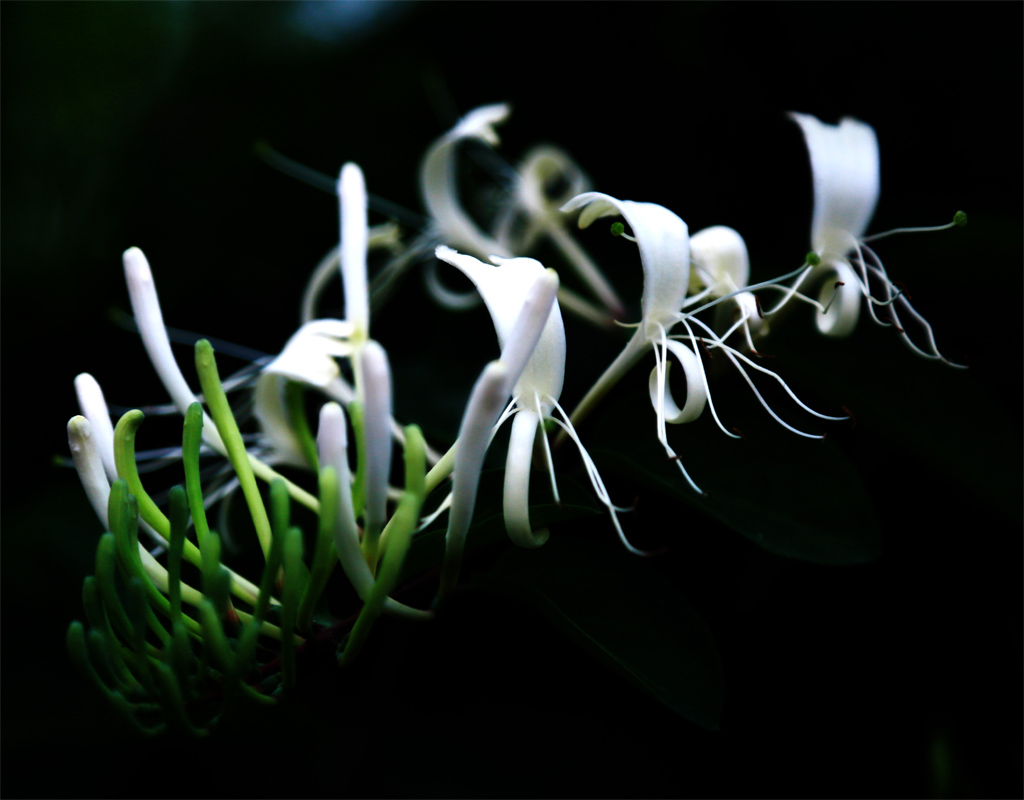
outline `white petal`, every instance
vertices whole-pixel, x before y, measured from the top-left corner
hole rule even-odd
[[[688,229],[686,223],[677,215],[660,205],[620,200],[601,193],[591,192],[576,196],[561,209],[566,212],[583,208],[578,225],[582,228],[588,227],[595,219],[620,213],[630,226],[639,247],[644,274],[643,315],[652,336],[657,322],[668,326],[674,323],[685,299],[689,284],[690,256]]]
[[[680,410],[672,394],[668,378],[670,363],[666,361],[664,392],[662,401],[665,421],[670,424],[679,424],[692,421],[699,417],[707,403],[707,394],[701,375],[700,366],[697,355],[686,346],[677,340],[667,339],[664,343],[679,361],[686,379],[687,391],[686,401]],[[658,412],[658,369],[654,368],[649,379],[649,389],[652,406]]]
[[[546,271],[540,262],[527,258],[503,259],[495,258],[499,266],[488,265],[471,256],[458,253],[442,245],[436,249],[436,257],[458,268],[476,285],[492,317],[501,347],[506,351],[512,368],[521,363],[521,333],[513,334],[522,311],[539,279],[543,281],[537,288],[538,294],[550,291],[550,277],[545,277]],[[516,383],[531,397],[534,391],[557,399],[560,395],[564,378],[565,356],[565,339],[564,326],[559,308],[556,302],[551,305],[551,309],[532,354]],[[520,331],[527,331],[532,327],[525,317]]]
[[[289,379],[281,375],[264,373],[258,377],[253,392],[253,409],[263,435],[272,448],[272,458],[275,463],[283,463],[308,469],[310,465],[301,442],[292,425],[285,396],[286,386]]]
[[[185,415],[190,404],[196,400],[173,355],[164,323],[152,274],[148,261],[140,249],[133,247],[124,252],[123,259],[126,281],[134,314],[143,343],[161,381],[181,414]],[[213,421],[204,412],[203,440],[221,454],[227,452]]]
[[[810,277],[811,281],[823,277],[824,281],[819,292],[819,301],[823,304],[833,300],[826,314],[817,313],[814,318],[819,331],[826,335],[838,338],[850,335],[854,329],[859,317],[862,293],[860,280],[846,260],[832,260],[817,267]],[[844,284],[836,289],[837,281]]]
[[[103,467],[109,480],[118,479],[114,455],[114,429],[106,402],[98,382],[89,373],[81,373],[76,377],[74,382],[79,408],[89,423],[96,449],[102,461]]]
[[[342,168],[338,182],[338,194],[340,203],[341,231],[340,259],[345,301],[346,319],[363,338],[369,335],[369,309],[366,259],[368,234],[366,189],[363,174],[355,163],[346,163]]]
[[[532,459],[533,446],[540,418],[534,410],[524,409],[517,414],[513,421],[506,465],[503,505],[506,529],[513,542],[522,547],[537,547],[548,541],[548,529],[533,531],[529,517],[529,483]]]
[[[690,254],[693,265],[713,279],[714,295],[721,296],[746,286],[749,278],[749,257],[744,240],[738,232],[728,226],[713,226],[701,230],[690,237]]]
[[[366,449],[366,527],[379,529],[385,522],[388,481],[391,467],[392,447],[390,426],[392,402],[391,375],[386,353],[380,344],[372,340],[362,347],[358,355],[360,361],[359,368],[362,378],[360,385],[363,414],[363,432]]]
[[[494,126],[504,121],[510,112],[510,106],[499,104],[478,108],[468,114],[450,131],[438,140],[427,153],[421,167],[421,190],[426,207],[439,229],[442,240],[451,246],[472,252],[481,257],[486,257],[492,254],[508,255],[494,239],[483,232],[461,208],[458,197],[456,166],[456,153],[459,141],[466,138],[477,138],[493,147],[499,143]]]
[[[303,324],[289,340],[280,354],[262,370],[263,374],[282,375],[292,380],[314,386],[322,389],[340,376],[340,369],[335,358],[352,355],[353,345],[347,340],[354,333],[354,325],[349,321],[322,319]]]
[[[853,118],[843,118],[838,125],[827,125],[809,114],[789,113],[791,117],[802,129],[810,156],[814,187],[814,210],[812,224],[812,247],[822,258],[841,257],[853,247],[853,242],[862,237],[874,212],[880,190],[879,153],[876,135],[872,127]]]

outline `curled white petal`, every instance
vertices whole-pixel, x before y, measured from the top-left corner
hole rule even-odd
[[[472,252],[483,258],[491,254],[508,255],[497,241],[483,232],[461,208],[458,197],[456,166],[456,153],[460,140],[470,138],[478,139],[493,147],[500,143],[494,127],[506,119],[511,109],[507,104],[496,104],[478,108],[470,112],[432,146],[426,155],[421,167],[421,190],[424,202],[443,240],[454,247]]]
[[[339,515],[335,528],[335,545],[342,568],[361,599],[366,599],[375,581],[360,548],[359,534],[352,502],[351,477],[348,463],[346,421],[342,407],[334,402],[325,404],[321,409],[317,439],[321,465],[333,467],[337,474],[339,493]]]
[[[747,285],[750,269],[747,248],[741,235],[732,228],[725,226],[713,226],[702,230],[690,236],[690,253],[691,261],[696,270],[713,290],[714,295],[724,295]]]
[[[145,256],[139,248],[133,247],[124,252],[123,259],[127,285],[134,314],[144,346],[162,383],[181,414],[186,415],[189,405],[196,400],[173,355],[164,323],[150,266]],[[217,429],[208,416],[204,412],[203,440],[223,455],[226,451]]]
[[[549,533],[547,529],[533,531],[529,517],[529,484],[534,442],[540,418],[533,409],[523,408],[513,420],[506,465],[503,506],[506,529],[514,543],[523,547],[539,547],[547,541]]]
[[[701,374],[701,366],[698,358],[693,351],[677,340],[667,339],[663,343],[679,361],[686,379],[687,394],[684,406],[680,409],[673,396],[668,381],[668,374],[671,364],[666,360],[664,367],[664,377],[661,379],[659,368],[652,369],[649,380],[649,389],[652,406],[657,413],[659,400],[659,389],[661,393],[662,409],[665,421],[670,424],[679,424],[692,421],[699,417],[707,402],[707,392]]]
[[[879,151],[876,135],[872,127],[853,118],[843,118],[838,125],[828,125],[809,115],[790,112],[790,117],[799,125],[805,138],[811,162],[814,188],[814,209],[812,223],[812,247],[822,258],[841,257],[854,246],[854,242],[862,237],[874,212],[880,190]]]
[[[93,439],[108,480],[116,480],[118,476],[114,456],[114,429],[106,402],[100,386],[93,376],[87,373],[81,373],[76,377],[74,382],[79,408],[91,427]]]
[[[614,215],[622,215],[631,228],[639,249],[644,273],[643,312],[645,324],[652,334],[657,323],[671,324],[684,302],[689,286],[690,262],[690,249],[687,225],[682,219],[665,207],[655,204],[620,200],[601,193],[591,192],[576,196],[561,209],[566,212],[582,208],[578,223],[581,228],[587,227],[598,218]]]
[[[530,338],[521,334],[534,328],[533,311],[520,321],[524,308],[536,308],[536,318],[540,318],[543,296],[548,295],[553,287],[557,292],[557,282],[537,260],[526,258],[505,259],[495,258],[499,266],[488,265],[471,256],[459,253],[443,245],[436,250],[437,257],[458,268],[476,285],[492,317],[503,354],[503,361],[507,355],[510,368],[518,368]],[[517,393],[532,397],[534,392],[557,399],[560,395],[564,378],[566,344],[563,321],[557,303],[551,302],[549,313],[529,358],[516,381]]]
[[[341,232],[340,259],[345,301],[346,319],[363,338],[369,335],[369,307],[366,263],[368,234],[366,189],[362,171],[355,163],[346,163],[342,168],[338,182],[338,193],[340,204]]]
[[[811,279],[820,278],[824,280],[820,288],[819,300],[823,305],[832,302],[825,314],[819,313],[815,315],[816,324],[820,332],[826,335],[838,338],[850,335],[857,324],[861,305],[862,291],[859,279],[849,263],[841,259],[835,259],[819,265],[811,275]],[[838,282],[844,285],[837,286]]]
[[[391,375],[386,353],[380,344],[371,340],[362,347],[357,356],[362,379],[360,386],[360,399],[363,410],[363,432],[366,449],[366,513],[365,518],[367,527],[379,529],[385,520],[388,480],[391,466],[392,448],[390,425],[392,404]]]
[[[281,353],[262,370],[262,375],[278,375],[322,389],[338,379],[341,374],[336,358],[351,355],[355,347],[349,340],[356,327],[348,320],[321,319],[306,323],[289,339]]]

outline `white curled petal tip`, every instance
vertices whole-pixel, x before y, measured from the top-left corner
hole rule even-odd
[[[81,373],[75,379],[74,384],[80,411],[90,425],[95,444],[107,476],[111,481],[118,478],[114,456],[114,429],[102,389],[94,377],[87,373]]]
[[[346,163],[342,168],[338,182],[338,195],[340,203],[341,234],[340,261],[345,300],[346,320],[365,336],[369,329],[369,308],[366,259],[368,238],[367,201],[365,182],[361,169],[355,163]]]
[[[659,204],[621,200],[601,193],[589,192],[574,198],[561,209],[567,212],[583,208],[579,221],[580,227],[586,227],[598,218],[620,213],[631,228],[639,249],[644,273],[643,311],[645,320],[651,323],[669,321],[681,309],[689,287],[690,259],[690,244],[687,224],[677,215]]]
[[[801,127],[808,150],[812,169],[814,193],[814,209],[812,223],[812,248],[823,257],[842,257],[853,245],[853,241],[862,237],[874,212],[880,190],[879,151],[876,134],[871,126],[851,118],[843,118],[838,125],[829,125],[810,115],[790,112],[789,116]]]
[[[816,270],[827,276],[820,290],[818,301],[828,309],[825,313],[817,313],[814,319],[821,334],[837,338],[845,337],[851,334],[856,326],[859,317],[862,294],[861,284],[857,275],[845,260],[834,260],[820,265]]]
[[[660,393],[665,422],[672,424],[680,424],[696,420],[703,411],[707,402],[707,392],[701,374],[701,369],[698,358],[693,351],[677,340],[669,339],[664,342],[668,349],[679,361],[685,375],[687,395],[683,407],[679,407],[672,394],[668,379],[671,363],[666,361],[664,369],[663,385],[659,385],[659,369],[652,369],[649,380],[649,389],[652,406],[657,413]]]
[[[467,113],[454,127],[447,135],[456,138],[467,138],[474,137],[482,140],[493,147],[500,143],[495,127],[505,122],[511,112],[511,106],[506,103],[501,104],[493,104],[479,107]]]
[[[537,217],[549,217],[558,212],[559,207],[576,195],[586,191],[588,180],[577,163],[561,149],[550,145],[541,145],[532,149],[524,159],[517,173],[516,196],[521,206],[530,214]],[[562,197],[551,197],[548,187],[557,182],[564,182],[565,188]]]
[[[392,453],[392,444],[390,427],[392,406],[391,373],[386,353],[383,347],[371,339],[361,349],[359,355],[362,378],[360,399],[363,407],[363,433],[366,449],[366,521],[368,527],[383,525],[385,514]]]
[[[461,139],[476,138],[493,147],[498,144],[498,137],[494,127],[508,116],[510,109],[505,103],[477,108],[465,116],[454,128],[439,139],[426,154],[420,168],[420,187],[424,202],[443,240],[457,247],[484,257],[492,253],[507,254],[496,240],[482,231],[463,209],[459,201],[456,171],[456,152]]]
[[[690,236],[690,250],[691,262],[702,272],[714,280],[714,292],[718,295],[724,295],[747,285],[750,270],[748,250],[742,237],[734,228],[723,226],[713,226],[702,230]]]

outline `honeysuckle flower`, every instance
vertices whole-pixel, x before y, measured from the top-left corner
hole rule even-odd
[[[812,167],[814,202],[811,231],[812,248],[818,264],[804,273],[794,286],[792,296],[804,280],[811,285],[821,284],[821,293],[817,304],[824,312],[816,317],[817,328],[826,335],[840,337],[849,335],[857,324],[862,297],[866,300],[869,313],[877,324],[895,326],[908,346],[921,356],[956,366],[938,352],[931,326],[913,307],[905,295],[891,282],[880,259],[866,242],[894,232],[863,237],[876,207],[880,189],[879,152],[877,138],[871,126],[849,117],[843,118],[838,125],[829,125],[808,114],[790,113],[790,117],[799,125],[804,136]],[[899,317],[900,310],[910,315],[925,331],[931,352],[923,350],[909,338]],[[960,211],[950,225],[915,230],[938,230],[965,223],[966,217]],[[887,307],[892,322],[883,321],[876,315],[874,306]],[[881,291],[879,298],[872,293],[872,278]]]
[[[464,507],[473,492],[486,446],[481,439],[501,402],[511,394],[512,401],[496,425],[514,416],[507,458],[503,504],[506,529],[514,542],[525,547],[538,547],[547,540],[548,530],[533,531],[529,517],[529,479],[535,439],[540,427],[554,497],[559,497],[551,456],[542,423],[549,419],[564,429],[577,445],[594,489],[602,503],[608,508],[621,541],[634,552],[641,553],[627,541],[615,513],[621,510],[612,504],[597,470],[558,401],[563,386],[566,349],[564,327],[557,303],[546,298],[557,289],[557,278],[535,259],[491,257],[495,267],[441,245],[436,252],[438,258],[460,269],[476,285],[491,315],[503,354],[497,366],[489,366],[477,383],[463,422],[465,440],[461,433],[455,456],[462,469],[457,464],[455,479],[460,491],[453,493],[448,541],[455,542],[463,536],[473,509]],[[551,306],[545,318],[542,312],[548,302]]]
[[[720,335],[694,315],[700,311],[746,293],[735,289],[723,294],[731,282],[745,281],[748,263],[742,239],[730,229],[714,229],[699,240],[698,263],[704,275],[700,278],[718,298],[685,313],[690,285],[691,245],[687,224],[673,212],[657,204],[621,200],[602,193],[592,192],[577,196],[563,207],[563,211],[581,210],[578,224],[582,229],[601,217],[622,215],[634,233],[627,237],[638,245],[644,274],[641,320],[629,342],[580,403],[571,417],[574,423],[581,421],[606,392],[651,348],[657,361],[649,379],[649,395],[656,414],[658,439],[669,458],[674,461],[693,490],[701,492],[667,439],[666,424],[679,424],[697,419],[707,404],[717,424],[728,437],[740,438],[721,423],[712,401],[706,372],[694,347],[722,350],[772,417],[790,431],[812,439],[823,436],[805,433],[786,423],[767,405],[742,364],[775,378],[800,407],[821,419],[843,419],[820,414],[803,405],[779,376],[757,364],[724,342],[747,318],[742,312],[739,321]],[[682,408],[677,404],[668,382],[670,352],[682,366],[687,386],[687,396]],[[686,330],[686,335],[670,335],[677,323]],[[745,287],[751,291],[776,282]],[[689,340],[689,347],[679,340]]]
[[[507,103],[479,107],[470,112],[432,146],[423,160],[420,177],[423,200],[433,220],[433,229],[427,234],[445,245],[485,259],[493,255],[504,257],[523,254],[541,232],[550,237],[595,294],[614,315],[621,316],[624,308],[613,289],[588,256],[565,232],[558,202],[548,197],[547,183],[556,178],[566,176],[574,195],[583,189],[584,178],[578,167],[558,149],[549,147],[534,150],[516,174],[513,190],[504,208],[499,211],[495,237],[484,232],[461,207],[457,186],[456,156],[460,142],[473,139],[495,148],[500,143],[495,127],[506,120],[511,110]],[[459,293],[446,288],[438,278],[436,262],[429,261],[425,272],[428,290],[439,303],[451,309],[464,309],[476,305],[480,297],[474,292]],[[571,291],[560,286],[559,299],[569,310],[598,325],[610,324],[608,315]],[[512,236],[511,225],[518,211],[524,211],[529,219],[522,236]]]
[[[306,321],[290,339],[280,354],[262,369],[254,388],[254,412],[270,445],[274,461],[308,467],[312,466],[300,442],[288,410],[285,393],[289,381],[316,388],[329,398],[346,406],[356,398],[358,392],[344,379],[337,358],[351,358],[356,372],[360,361],[356,354],[369,342],[369,298],[366,264],[366,257],[369,239],[365,181],[357,164],[349,163],[343,166],[337,184],[340,209],[341,243],[330,263],[341,268],[346,320],[322,319]],[[387,422],[395,439],[404,442],[402,429],[392,418]],[[428,448],[428,457],[434,462],[438,455]],[[372,416],[380,409],[367,409]]]

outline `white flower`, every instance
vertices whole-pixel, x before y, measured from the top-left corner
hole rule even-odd
[[[555,297],[558,284],[557,277],[534,259],[492,257],[496,267],[442,246],[437,249],[437,257],[458,268],[475,283],[491,314],[502,350],[501,359],[487,367],[474,389],[456,448],[456,462],[448,541],[460,547],[472,514],[472,500],[487,443],[500,423],[515,415],[507,459],[503,506],[507,531],[514,542],[525,547],[541,546],[549,536],[547,530],[533,531],[529,517],[529,481],[535,436],[540,427],[554,496],[559,496],[543,421],[550,419],[565,430],[578,446],[596,494],[610,512],[620,538],[632,551],[640,553],[627,542],[614,512],[620,510],[611,503],[601,478],[558,401],[563,386],[566,348],[563,322]],[[488,431],[510,393],[513,399],[495,425]]]
[[[817,305],[825,312],[815,319],[819,330],[827,335],[839,337],[849,335],[857,324],[862,297],[867,300],[868,312],[877,324],[895,326],[908,346],[918,354],[955,366],[938,352],[931,327],[890,280],[880,259],[866,242],[889,234],[863,237],[874,211],[880,191],[879,153],[878,143],[873,127],[852,118],[843,118],[838,125],[829,125],[807,114],[790,113],[790,117],[801,127],[811,160],[814,191],[814,207],[811,232],[812,247],[820,262],[813,271],[807,270],[793,288],[793,294],[805,278],[812,284],[822,283]],[[908,336],[899,315],[901,310],[910,316],[925,330],[931,352],[920,349]],[[874,306],[888,307],[891,323],[878,318]],[[956,221],[948,225],[916,230],[937,230],[963,223]],[[872,284],[881,288],[879,298],[873,294]]]
[[[566,211],[582,209],[578,224],[584,228],[600,217],[622,215],[634,233],[624,237],[638,244],[644,275],[642,319],[625,348],[591,389],[571,416],[577,424],[616,382],[652,347],[656,363],[649,380],[650,399],[656,413],[658,438],[667,455],[674,460],[692,489],[701,492],[667,440],[666,424],[679,424],[697,419],[707,404],[719,428],[731,438],[739,437],[720,422],[712,400],[705,369],[694,347],[721,350],[738,370],[767,411],[786,428],[807,438],[823,438],[794,429],[769,407],[746,372],[743,364],[773,377],[803,409],[823,419],[843,419],[815,413],[800,401],[778,375],[764,368],[724,342],[740,326],[749,323],[748,301],[742,300],[740,319],[720,336],[694,314],[732,298],[742,298],[751,291],[772,284],[776,281],[744,288],[730,285],[745,283],[749,268],[745,246],[737,233],[725,227],[712,228],[698,240],[697,267],[703,273],[699,279],[707,288],[704,294],[717,298],[684,314],[683,309],[693,304],[685,298],[690,285],[691,243],[685,221],[663,206],[616,199],[605,194],[591,192],[578,196],[562,207]],[[681,408],[675,400],[668,382],[670,352],[682,366],[687,386],[687,398]],[[686,334],[669,335],[676,324],[682,324]]]

